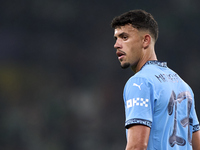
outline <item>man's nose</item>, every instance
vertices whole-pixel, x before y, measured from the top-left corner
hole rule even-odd
[[[121,42],[118,40],[117,39],[114,45],[114,48],[117,49],[122,47]]]

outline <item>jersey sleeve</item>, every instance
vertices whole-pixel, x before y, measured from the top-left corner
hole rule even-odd
[[[135,124],[139,124],[147,126],[151,128],[152,121],[153,107],[153,102],[152,98],[153,92],[151,85],[147,80],[148,79],[138,77],[136,78],[133,77],[129,79],[124,89],[124,93],[123,98],[124,96],[125,111],[125,115],[126,119],[125,123],[125,127],[128,128],[133,125]]]

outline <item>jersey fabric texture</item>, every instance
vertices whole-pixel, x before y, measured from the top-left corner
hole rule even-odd
[[[129,79],[126,84],[124,89],[124,93],[125,115],[126,117],[125,126],[127,130],[130,126],[138,124],[148,126],[150,129],[151,127],[147,150],[192,150],[191,142],[192,140],[192,133],[196,131],[200,130],[197,116],[195,110],[194,95],[190,87],[179,77],[177,73],[168,68],[166,62],[152,61],[148,61],[142,68],[142,69]]]

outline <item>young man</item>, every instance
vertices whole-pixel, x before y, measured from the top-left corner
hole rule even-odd
[[[114,29],[114,36],[116,40],[114,47],[122,68],[126,68],[130,67],[136,73],[127,82],[124,89],[124,99],[126,119],[125,125],[127,133],[127,141],[126,150],[193,150],[200,150],[200,128],[197,116],[195,110],[194,96],[190,87],[173,71],[167,67],[167,63],[158,61],[154,50],[154,46],[158,37],[158,26],[152,15],[142,10],[133,10],[114,18],[111,24]]]

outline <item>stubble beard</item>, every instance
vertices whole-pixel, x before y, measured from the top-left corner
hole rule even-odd
[[[126,63],[122,65],[121,63],[121,68],[124,69],[129,68],[130,67],[130,63]]]

